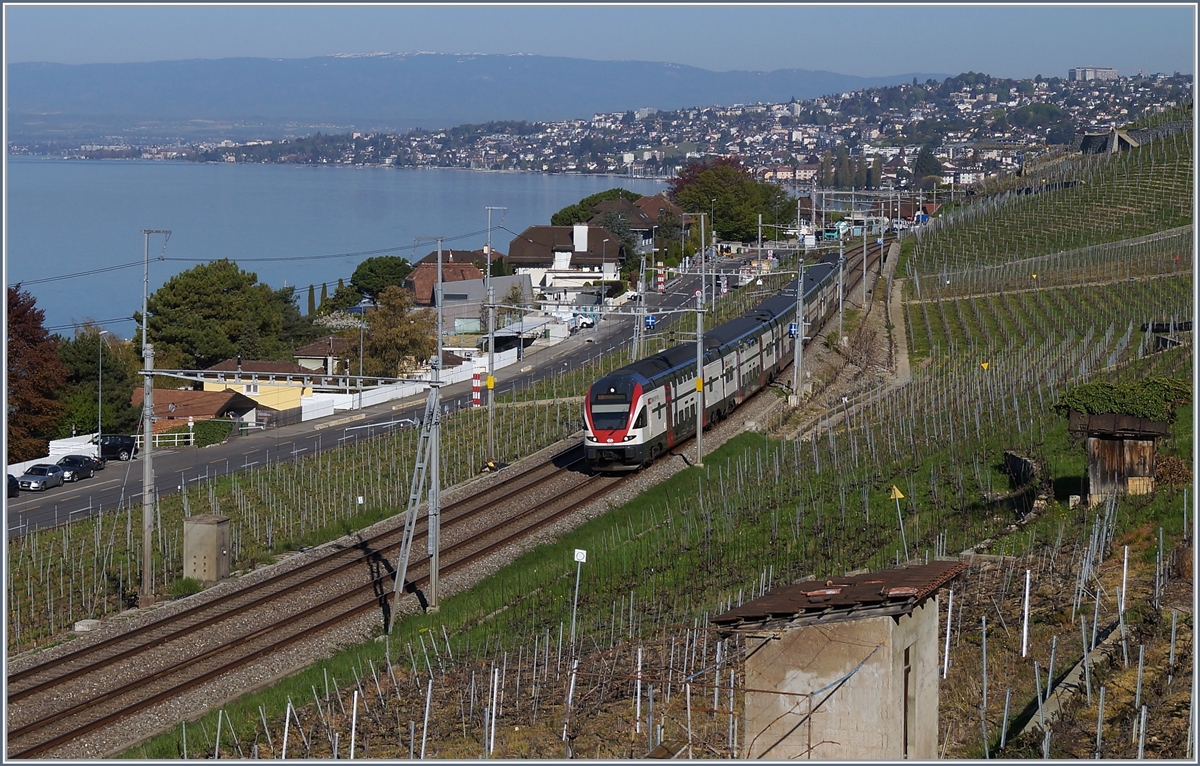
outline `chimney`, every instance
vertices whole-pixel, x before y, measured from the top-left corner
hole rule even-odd
[[[588,231],[589,227],[585,224],[575,224],[573,233],[574,247],[574,252],[588,252]]]

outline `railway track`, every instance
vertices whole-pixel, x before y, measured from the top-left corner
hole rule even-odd
[[[229,593],[179,613],[8,676],[9,756],[25,758],[51,754],[57,748],[247,665],[265,656],[376,609],[388,620],[395,573],[389,558],[399,551],[403,529],[399,527],[366,538],[270,578],[251,589]],[[440,573],[452,573],[508,546],[603,496],[627,478],[583,474],[574,470],[582,461],[582,447],[574,447],[497,484],[444,507]],[[417,592],[428,579],[428,557],[411,562],[408,590]],[[530,504],[513,501],[538,487],[550,495]],[[332,577],[340,584],[333,595],[315,599],[305,594],[327,589]],[[474,522],[483,529],[464,531],[455,538],[455,531]],[[280,614],[290,604],[307,606]]]
[[[385,624],[396,618],[389,613],[396,572],[391,561],[401,549],[403,525],[369,535],[358,535],[352,545],[325,545],[323,555],[268,577],[254,586],[231,591],[112,637],[8,675],[8,753],[13,758],[53,757],[56,749],[153,707],[376,609]],[[503,481],[484,487],[442,508],[441,575],[452,573],[516,543],[613,491],[633,475],[609,476],[582,473],[583,449],[580,443]],[[884,246],[872,245],[847,253],[846,295],[862,282],[864,256],[868,272],[877,269]],[[410,562],[406,590],[418,594],[429,577],[428,556]],[[519,502],[529,492],[558,484],[546,498],[532,502]],[[428,535],[423,518],[414,531],[414,542]],[[330,581],[338,582],[332,595],[315,596],[327,592]]]

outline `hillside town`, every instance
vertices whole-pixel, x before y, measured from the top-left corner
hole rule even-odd
[[[834,188],[908,188],[923,176],[913,165],[924,147],[938,160],[942,183],[968,185],[1017,167],[1027,154],[1070,143],[1085,133],[1105,132],[1188,100],[1193,76],[1180,73],[1122,76],[1112,69],[1082,67],[1070,70],[1067,78],[1002,79],[971,72],[941,81],[930,80],[779,103],[737,104],[665,111],[650,107],[553,122],[497,122],[399,134],[354,133],[192,145],[135,147],[122,143],[82,145],[69,157],[465,168],[488,171],[611,174],[668,178],[688,164],[706,156],[736,156],[761,179],[788,185]],[[30,147],[12,146],[12,153],[33,153]]]

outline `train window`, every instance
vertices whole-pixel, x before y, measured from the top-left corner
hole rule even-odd
[[[640,412],[634,424],[633,428],[645,428],[647,424],[647,412],[644,407]]]

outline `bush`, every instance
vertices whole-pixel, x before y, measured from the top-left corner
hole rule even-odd
[[[1168,421],[1172,419],[1175,406],[1189,401],[1191,392],[1189,382],[1178,378],[1154,377],[1127,384],[1116,384],[1105,381],[1099,381],[1079,386],[1065,393],[1054,405],[1055,411],[1064,416],[1071,410],[1092,414],[1119,413],[1153,420]]]
[[[209,420],[194,423],[194,447],[204,447],[223,442],[230,434],[235,422],[224,420]]]
[[[172,597],[182,597],[192,595],[203,591],[203,585],[198,581],[193,578],[188,577],[184,577],[173,582],[169,588],[169,592]]]

